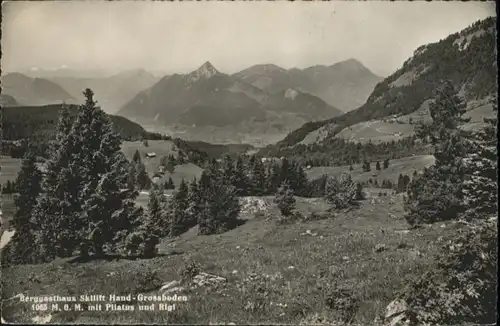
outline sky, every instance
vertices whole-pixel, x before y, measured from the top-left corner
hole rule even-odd
[[[220,72],[233,73],[255,64],[275,64],[284,68],[330,65],[351,58],[357,59],[379,76],[388,76],[400,67],[420,45],[438,41],[480,19],[496,15],[493,2],[378,2],[318,2],[225,2],[79,1],[17,1],[2,3],[2,71],[22,71],[30,68],[51,69],[62,67],[84,70],[116,71],[140,68],[167,73],[187,73],[209,60]]]

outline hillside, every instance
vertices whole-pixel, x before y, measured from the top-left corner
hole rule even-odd
[[[10,95],[23,105],[38,105],[59,104],[64,102],[69,103],[75,103],[75,98],[66,91],[59,85],[49,80],[41,78],[32,78],[19,73],[10,73],[1,77],[2,89],[2,93]]]
[[[7,107],[2,108],[3,117],[3,139],[11,141],[26,138],[48,139],[54,134],[55,128],[62,105],[56,105]],[[124,139],[128,139],[132,138],[141,139],[146,132],[141,126],[123,117],[119,116],[109,115],[113,124],[114,131],[120,134]],[[70,115],[75,117],[78,107],[76,105],[69,105]]]
[[[142,91],[150,87],[159,80],[158,78],[143,69],[139,69],[122,72],[108,77],[83,78],[68,76],[59,76],[47,78],[60,85],[76,98],[80,103],[83,99],[82,91],[87,88],[93,89],[95,97],[105,112],[110,113],[114,113],[137,94]]]
[[[135,302],[135,311],[34,312],[27,303],[19,303],[18,299],[6,300],[3,305],[3,317],[6,321],[31,323],[36,316],[57,323],[110,323],[229,324],[268,323],[291,324],[315,324],[322,316],[334,320],[347,317],[354,324],[373,325],[400,288],[408,274],[418,275],[432,266],[432,259],[444,244],[453,239],[466,227],[462,224],[446,223],[409,231],[403,217],[402,196],[388,196],[362,202],[361,208],[328,219],[281,226],[276,224],[277,210],[270,198],[241,198],[245,203],[241,216],[247,222],[235,229],[219,235],[196,236],[196,227],[179,237],[163,240],[159,247],[160,255],[151,260],[138,259],[102,260],[80,263],[73,259],[61,259],[47,264],[16,266],[2,270],[4,298],[12,298],[17,294],[66,296],[95,293],[98,288],[100,294],[146,294],[188,295],[188,302],[177,302],[175,312],[158,311],[158,301],[155,311],[139,311]],[[180,273],[191,260],[199,264],[200,271],[223,277],[220,286],[204,286],[192,288],[183,283],[177,292],[166,293],[160,290],[163,285],[180,279]],[[311,212],[322,213],[327,206],[322,199],[297,198],[297,208],[304,216]],[[348,297],[337,297],[342,289],[348,290]],[[339,302],[338,306],[329,306],[330,301]],[[376,246],[383,250],[375,251]]]
[[[12,106],[19,106],[19,104],[14,97],[11,96],[7,94],[1,94],[0,97],[0,105],[1,107]]]
[[[323,66],[319,65],[301,69],[296,68],[287,70],[271,64],[265,65],[256,65],[241,71],[233,75],[234,77],[251,84],[256,87],[271,93],[276,93],[284,91],[288,89],[298,89],[316,96],[320,98],[327,103],[345,112],[352,110],[360,106],[365,102],[377,83],[381,81],[381,77],[375,75],[360,62],[354,59],[349,59],[330,66]]]
[[[409,59],[393,74],[377,85],[365,104],[360,107],[341,116],[322,121],[307,123],[300,128],[288,134],[283,140],[261,152],[265,155],[273,154],[279,155],[280,151],[293,146],[303,141],[310,133],[315,132],[321,128],[328,128],[329,134],[321,136],[316,145],[317,150],[321,151],[321,144],[342,132],[348,140],[353,136],[343,129],[350,127],[356,129],[363,126],[358,124],[382,120],[386,118],[403,118],[411,114],[419,115],[418,110],[423,110],[442,80],[450,79],[473,111],[476,107],[479,100],[486,100],[497,91],[496,78],[497,67],[495,51],[496,41],[495,28],[497,19],[492,17],[475,23],[471,26],[438,42],[419,47]],[[411,134],[412,126],[401,130],[381,132],[387,134],[401,132],[407,135]],[[369,138],[378,136],[371,133],[358,137]],[[315,137],[309,137],[310,141],[314,142]],[[382,127],[378,121],[378,129]]]
[[[176,74],[164,77],[152,87],[140,93],[117,113],[142,123],[161,125],[177,128],[192,134],[201,129],[212,127],[220,128],[228,133],[259,134],[276,131],[282,134],[287,132],[296,124],[340,114],[340,111],[314,96],[292,88],[273,94],[266,92],[248,83],[217,71],[210,63],[206,62],[201,67],[187,75]],[[285,120],[291,120],[291,124],[282,124],[281,115],[288,116]],[[202,135],[197,140],[205,140]],[[273,125],[281,123],[281,127]]]

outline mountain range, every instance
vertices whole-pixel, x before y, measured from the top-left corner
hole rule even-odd
[[[59,104],[65,102],[69,104],[74,102],[76,99],[58,84],[43,78],[32,78],[20,73],[10,73],[1,77],[2,91],[2,95],[7,97],[11,103],[13,100],[20,105],[36,105]]]
[[[133,98],[139,92],[150,87],[158,81],[158,78],[147,71],[143,69],[135,69],[121,72],[107,77],[76,77],[63,75],[59,76],[47,77],[47,79],[61,86],[76,98],[80,104],[84,98],[82,92],[84,89],[89,88],[93,90],[96,98],[103,109],[108,113],[114,113]]]
[[[451,81],[468,106],[468,115],[474,118],[476,125],[485,117],[493,115],[492,102],[498,91],[497,80],[496,35],[496,16],[475,23],[465,29],[435,43],[424,45],[416,49],[413,55],[393,74],[378,83],[366,102],[358,108],[340,116],[321,121],[309,122],[290,133],[282,140],[260,151],[260,155],[277,155],[281,156],[285,153],[299,153],[299,146],[308,151],[310,156],[314,152],[325,156],[334,149],[328,147],[334,137],[360,141],[360,133],[366,141],[377,136],[385,141],[396,140],[414,134],[413,119],[430,119],[428,107],[433,98],[434,92],[445,79]]]
[[[290,88],[274,93],[270,93],[240,79],[220,72],[209,62],[205,62],[202,66],[188,74],[183,75],[179,74],[164,77],[152,87],[140,93],[117,113],[127,117],[132,117],[139,120],[150,119],[166,124],[172,124],[225,127],[239,124],[245,121],[265,121],[273,118],[273,113],[289,113],[308,121],[324,117],[339,115],[341,111],[329,105],[321,99],[302,91]]]
[[[347,112],[364,104],[373,90],[377,83],[383,80],[383,78],[374,74],[360,62],[355,59],[350,59],[328,66],[318,65],[302,69],[293,68],[288,70],[274,65],[256,65],[241,71],[233,75],[234,77],[251,84],[265,91],[272,93],[283,91],[290,88],[300,90],[316,96],[320,98],[332,106],[337,108],[344,112]]]

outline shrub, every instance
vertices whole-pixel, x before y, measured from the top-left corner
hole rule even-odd
[[[437,257],[436,262],[428,271],[416,278],[408,280],[402,291],[398,294],[398,298],[406,302],[409,312],[419,324],[435,324],[446,325],[470,323],[491,324],[496,320],[497,257],[498,253],[497,225],[496,221],[480,221],[467,228],[453,243],[451,241],[444,245]]]

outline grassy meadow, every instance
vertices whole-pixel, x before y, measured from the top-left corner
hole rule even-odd
[[[143,293],[157,293],[160,286],[167,282],[180,279],[179,273],[187,261],[196,261],[201,271],[221,276],[227,279],[223,286],[211,290],[207,288],[187,289],[181,293],[188,296],[188,302],[179,304],[175,312],[144,311],[122,312],[57,312],[50,315],[51,323],[230,323],[309,323],[319,317],[334,318],[348,314],[349,321],[360,324],[372,324],[392,299],[405,277],[421,273],[430,263],[440,243],[456,236],[458,224],[444,224],[416,230],[407,230],[407,225],[403,217],[402,196],[395,195],[362,202],[360,207],[344,213],[327,213],[327,219],[283,225],[276,224],[277,211],[269,198],[264,198],[266,208],[247,214],[245,224],[220,235],[196,236],[196,226],[179,237],[164,240],[159,247],[159,256],[153,259],[97,261],[85,263],[73,263],[69,258],[45,264],[13,267],[4,270],[4,298],[11,298],[20,293],[28,295],[134,294]],[[9,322],[29,322],[33,317],[47,314],[31,311],[28,304],[22,303],[16,298],[4,301],[3,318]],[[323,210],[328,206],[320,199],[297,198],[297,209],[304,214],[311,211]],[[329,304],[339,289],[348,290],[352,304],[347,312]]]

